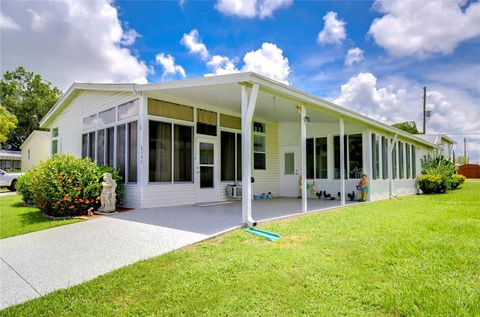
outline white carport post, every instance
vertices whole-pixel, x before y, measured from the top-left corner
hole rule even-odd
[[[242,142],[242,220],[245,225],[256,225],[256,223],[252,217],[252,210],[251,201],[252,197],[251,178],[251,172],[252,168],[251,164],[252,158],[251,154],[252,146],[252,140],[251,129],[253,116],[259,89],[259,84],[253,84],[250,94],[249,94],[245,85],[242,85],[241,90],[242,132],[241,136]]]
[[[340,141],[340,167],[341,189],[341,205],[345,205],[345,146],[344,133],[345,135],[344,128],[344,121],[342,117],[340,117],[339,124],[340,131],[339,135]]]
[[[388,160],[388,165],[389,171],[388,169],[389,188],[389,198],[392,198],[393,196],[393,158],[392,160],[393,150],[394,149],[397,139],[397,134],[395,134],[393,139],[389,144],[388,157],[387,162]]]
[[[307,188],[306,183],[307,185],[306,164],[306,124],[305,119],[306,121],[306,115],[305,106],[301,104],[300,108],[301,118],[301,155],[301,168],[302,184],[302,188],[301,192],[302,196],[302,212],[307,212]]]

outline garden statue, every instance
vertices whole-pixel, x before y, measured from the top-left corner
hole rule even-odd
[[[116,207],[116,189],[117,185],[115,181],[110,173],[104,173],[102,185],[103,187],[101,195],[101,207],[97,211],[107,212],[111,212],[115,211]]]

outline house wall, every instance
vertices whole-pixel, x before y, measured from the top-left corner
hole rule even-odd
[[[49,133],[37,133],[33,132],[35,133],[22,145],[21,152],[21,171],[25,172],[39,164],[41,160],[42,161],[50,157],[51,151],[50,137]]]

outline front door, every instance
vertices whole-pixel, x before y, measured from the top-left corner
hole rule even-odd
[[[299,194],[299,186],[300,164],[299,150],[297,146],[284,146],[286,147],[281,147],[280,152],[281,175],[280,184],[280,196],[289,197],[297,197]]]
[[[197,198],[197,202],[209,202],[218,200],[218,180],[217,143],[215,140],[199,138],[197,139],[196,154],[196,178]]]

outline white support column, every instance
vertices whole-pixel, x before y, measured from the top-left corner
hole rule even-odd
[[[305,106],[302,105],[300,109],[301,117],[300,121],[301,129],[301,168],[302,184],[302,188],[301,192],[302,196],[302,212],[307,212],[307,188],[306,183],[307,185],[306,164],[306,125],[305,118],[306,114],[305,110]]]
[[[345,143],[344,136],[345,132],[344,131],[344,121],[342,117],[341,116],[339,121],[340,129],[340,136],[339,134],[340,142],[340,167],[341,189],[341,205],[345,205]]]
[[[254,84],[249,95],[246,86],[241,86],[242,128],[242,206],[242,220],[245,225],[256,225],[256,223],[252,217],[252,205],[251,207],[252,192],[251,183],[252,159],[251,155],[252,151],[252,139],[251,130],[253,115],[258,94],[259,88],[259,84]]]

